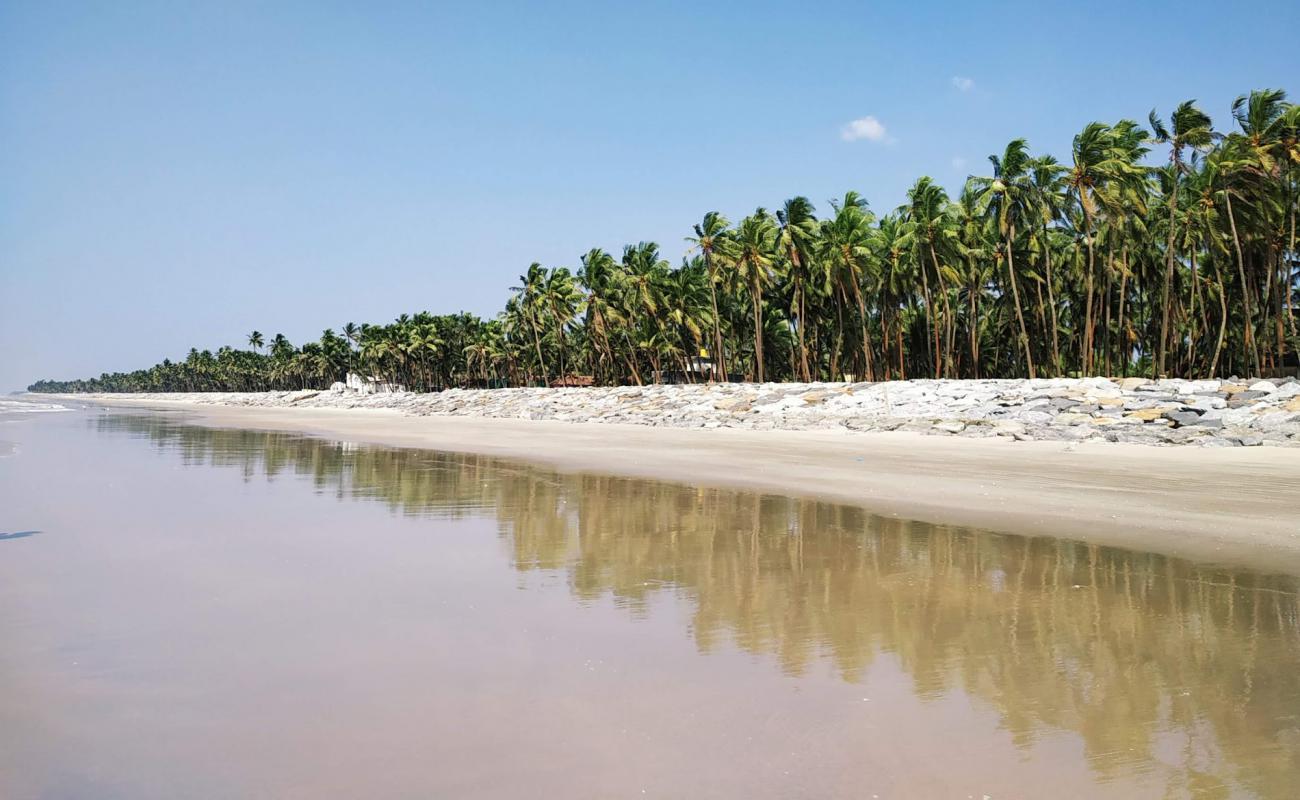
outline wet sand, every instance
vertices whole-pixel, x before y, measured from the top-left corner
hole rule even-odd
[[[16,446],[0,463],[0,792],[4,800],[371,797],[1014,798],[1292,797],[1300,775],[1300,578],[1041,536],[1029,537],[877,517],[854,506],[784,495],[560,470],[494,456],[375,446],[266,430],[188,424],[184,414],[88,410],[0,424],[0,437]]]
[[[1165,448],[1105,443],[1015,442],[1002,439],[959,439],[904,433],[870,433],[668,429],[637,426],[449,417],[412,417],[385,411],[217,407],[122,400],[107,404],[183,410],[199,424],[296,431],[355,441],[514,457],[564,468],[676,481],[707,486],[728,486],[848,502],[884,516],[1026,534],[1056,536],[1221,563],[1300,572],[1300,450],[1285,448]]]

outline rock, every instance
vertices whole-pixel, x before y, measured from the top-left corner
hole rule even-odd
[[[1059,425],[1077,425],[1085,423],[1091,419],[1089,415],[1078,413],[1064,412],[1059,414],[1055,417],[1054,422]]]
[[[1233,408],[1237,408],[1248,405],[1261,398],[1266,396],[1265,392],[1253,390],[1245,390],[1229,395],[1228,406]]]
[[[753,403],[749,398],[743,397],[738,398],[730,398],[721,400],[714,403],[713,407],[717,410],[735,413],[743,413],[749,411],[752,407]]]
[[[1265,428],[1273,428],[1280,427],[1295,420],[1293,414],[1284,410],[1278,410],[1260,414],[1256,419],[1256,425]]]
[[[1014,421],[996,421],[989,428],[997,435],[1012,436],[1019,434],[1024,434],[1026,430],[1026,426],[1022,423]]]
[[[1293,379],[1253,380],[1150,380],[1138,377],[1121,379],[910,380],[873,383],[654,385],[637,387],[452,389],[436,393],[393,392],[364,394],[339,389],[242,393],[169,394],[169,399],[232,406],[391,409],[407,415],[522,419],[693,428],[870,431],[905,429],[928,434],[1058,441],[1096,439],[1152,445],[1255,446],[1300,447],[1300,382]]]
[[[1177,427],[1181,427],[1200,426],[1210,428],[1218,428],[1223,426],[1223,419],[1218,419],[1204,418],[1199,414],[1194,411],[1174,411],[1167,412],[1164,416],[1174,422]]]

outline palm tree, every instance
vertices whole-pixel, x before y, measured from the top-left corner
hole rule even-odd
[[[707,289],[709,281],[707,270],[700,257],[685,261],[679,269],[666,276],[662,289],[665,323],[671,326],[680,345],[678,352],[682,353],[681,367],[687,378],[693,382],[693,370],[685,355],[689,352],[691,361],[700,351],[704,336],[704,325],[711,320]]]
[[[777,231],[773,217],[764,208],[759,208],[751,215],[743,219],[736,232],[734,253],[727,266],[738,282],[746,287],[750,296],[753,314],[754,334],[754,358],[756,379],[760,383],[765,381],[762,314],[764,302],[763,291],[771,283]]]
[[[538,318],[546,277],[546,271],[538,262],[532,262],[525,273],[519,277],[520,286],[510,288],[517,296],[519,313],[524,317],[533,335],[539,369],[544,383],[550,381],[542,351],[540,328]]]
[[[938,253],[941,249],[946,254],[954,250],[957,238],[951,206],[946,192],[928,176],[920,178],[908,193],[909,203],[903,211],[911,226],[915,260],[923,277],[923,283],[928,286],[928,277],[924,274],[932,267],[936,280],[937,293],[942,304],[943,324],[943,341],[941,345],[939,325],[933,323],[933,312],[927,300],[927,311],[930,315],[933,340],[934,377],[946,377],[951,374],[953,358],[952,352],[955,327],[949,302],[947,283],[957,278],[954,271],[941,265]]]
[[[993,167],[993,176],[971,179],[977,190],[980,204],[996,223],[1004,243],[1001,253],[1005,260],[1020,334],[1019,339],[1029,378],[1035,377],[1035,369],[1015,271],[1014,252],[1017,225],[1029,217],[1029,203],[1033,191],[1028,176],[1030,160],[1025,139],[1015,139],[1007,145],[1001,157],[991,154],[988,159]]]
[[[718,212],[710,211],[705,214],[702,221],[694,226],[695,236],[686,238],[702,253],[708,275],[713,319],[715,356],[718,370],[725,380],[728,373],[716,288],[718,281],[716,258],[726,259],[732,257],[732,241],[729,235],[729,221]]]
[[[830,283],[835,286],[843,298],[852,298],[857,308],[861,331],[861,349],[865,379],[871,381],[875,379],[867,308],[862,284],[871,274],[872,267],[870,246],[872,239],[872,217],[866,209],[868,204],[857,192],[849,191],[841,202],[831,204],[835,214],[831,219],[823,221],[820,231],[820,255],[827,271]]]
[[[1170,117],[1170,128],[1166,128],[1153,109],[1150,113],[1149,119],[1156,142],[1169,145],[1172,171],[1167,238],[1165,257],[1166,268],[1163,287],[1160,335],[1155,369],[1157,376],[1164,374],[1169,337],[1169,319],[1176,254],[1178,197],[1180,184],[1187,167],[1183,159],[1183,148],[1202,149],[1209,148],[1213,140],[1212,125],[1209,116],[1195,106],[1195,100],[1188,100],[1178,106]]]
[[[569,375],[565,361],[567,347],[565,329],[573,322],[582,298],[575,285],[570,271],[566,268],[558,268],[550,271],[542,287],[539,300],[550,315],[558,336],[561,381],[567,381]]]
[[[806,197],[798,196],[786,201],[782,208],[775,213],[779,226],[776,241],[776,247],[784,258],[785,266],[784,276],[792,291],[792,301],[791,312],[795,319],[797,327],[800,369],[805,382],[812,381],[808,358],[807,335],[808,318],[807,309],[807,296],[813,283],[812,261],[818,230],[813,204]]]
[[[582,265],[577,276],[578,283],[586,292],[585,303],[585,327],[589,334],[594,349],[593,360],[593,372],[599,372],[597,364],[606,363],[609,369],[613,369],[614,359],[611,343],[612,329],[626,323],[616,304],[621,287],[621,277],[616,260],[604,250],[594,248],[581,258]]]
[[[1059,333],[1060,327],[1058,306],[1055,294],[1056,281],[1053,273],[1052,246],[1053,230],[1049,226],[1064,216],[1064,184],[1061,178],[1065,170],[1050,154],[1032,158],[1029,164],[1030,186],[1030,207],[1038,223],[1035,232],[1041,252],[1051,323],[1052,362],[1054,374],[1060,374],[1063,368],[1060,352]]]

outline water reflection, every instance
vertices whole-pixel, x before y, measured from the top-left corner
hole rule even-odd
[[[906,670],[922,699],[962,692],[993,707],[1021,747],[1062,729],[1081,736],[1091,767],[1102,780],[1139,772],[1159,772],[1172,796],[1294,796],[1300,769],[1300,580],[1055,539],[1018,537],[874,517],[856,508],[811,500],[554,471],[490,457],[348,445],[281,433],[191,427],[154,415],[110,414],[93,421],[101,432],[144,437],[188,463],[237,468],[249,479],[297,474],[338,498],[365,498],[409,515],[495,517],[515,570],[558,570],[582,603],[609,596],[639,614],[656,593],[674,592],[692,607],[691,633],[703,654],[730,642],[796,676],[827,662],[847,681],[857,681],[876,658],[892,657]]]

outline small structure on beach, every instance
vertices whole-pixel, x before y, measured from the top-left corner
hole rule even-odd
[[[716,362],[711,358],[707,350],[700,349],[697,356],[682,361],[677,369],[660,370],[654,373],[654,383],[695,383],[710,382],[718,379]]]
[[[364,395],[393,393],[406,391],[405,385],[385,381],[377,376],[368,377],[348,372],[345,381],[341,384],[337,382],[331,386],[331,390],[338,393],[351,392]]]

